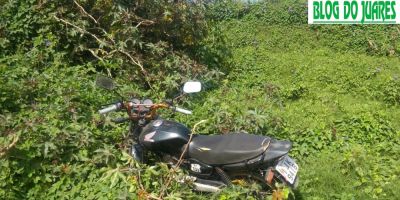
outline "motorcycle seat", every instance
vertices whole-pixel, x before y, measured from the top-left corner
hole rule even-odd
[[[265,136],[255,135],[243,133],[232,133],[234,134],[216,135],[195,135],[189,145],[188,156],[206,164],[211,165],[222,165],[235,163],[242,162],[249,159],[254,158],[260,155],[265,152],[269,145],[271,138]]]
[[[264,162],[271,162],[285,155],[289,152],[292,147],[292,143],[289,141],[287,141],[272,139],[266,152],[264,156]]]

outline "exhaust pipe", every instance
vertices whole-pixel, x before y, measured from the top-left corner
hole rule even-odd
[[[214,186],[200,183],[194,182],[193,185],[194,183],[194,188],[196,191],[207,192],[211,192],[213,193],[218,192],[222,189],[221,188]]]
[[[219,181],[202,179],[192,176],[186,176],[179,182],[183,183],[187,183],[189,182],[193,184],[194,188],[194,190],[204,192],[212,192],[212,193],[221,191],[222,188],[226,187],[226,186],[223,182]]]

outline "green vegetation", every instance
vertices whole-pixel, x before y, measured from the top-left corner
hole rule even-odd
[[[176,92],[182,82],[188,79],[199,79],[204,82],[205,92],[188,98],[182,106],[194,110],[193,116],[175,115],[176,119],[190,126],[203,119],[209,120],[198,128],[204,133],[209,134],[241,131],[272,136],[293,141],[295,146],[291,153],[300,163],[300,187],[295,193],[296,199],[400,199],[400,67],[400,33],[398,25],[341,25],[329,26],[306,25],[306,3],[292,0],[281,2],[261,2],[252,5],[221,0],[205,7],[181,2],[178,7],[158,0],[142,2],[132,5],[127,1],[82,1],[83,8],[99,22],[95,22],[75,4],[68,1],[33,1],[0,1],[0,119],[0,199],[132,199],[158,197],[167,178],[168,167],[161,163],[150,166],[136,164],[124,151],[126,147],[124,140],[127,130],[126,125],[115,125],[95,112],[103,104],[116,99],[110,94],[94,87],[94,78],[97,73],[111,74],[123,88],[124,94],[141,95],[161,99]],[[193,192],[186,186],[173,182],[166,192],[165,198],[174,199],[248,199],[248,190],[236,187],[229,188],[218,194],[204,194]],[[102,42],[70,25],[66,25],[65,20],[98,36]],[[132,55],[131,59],[122,52]]]

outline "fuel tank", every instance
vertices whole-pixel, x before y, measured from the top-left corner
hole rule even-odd
[[[191,131],[184,125],[180,123],[168,120],[159,119],[151,122],[144,127],[139,137],[140,143],[147,149],[154,151],[162,152],[167,153],[173,155],[180,155],[183,147],[188,142],[190,133]]]

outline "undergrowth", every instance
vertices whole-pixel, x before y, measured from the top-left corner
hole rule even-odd
[[[164,1],[153,1],[131,4],[127,1],[82,1],[84,8],[95,17],[104,16],[98,25],[74,3],[65,1],[1,1],[0,36],[0,121],[0,158],[0,199],[139,199],[159,197],[161,188],[167,179],[168,167],[160,162],[153,166],[136,164],[125,152],[126,148],[123,138],[127,133],[127,126],[114,124],[97,114],[96,109],[117,98],[106,92],[95,88],[94,79],[97,73],[111,74],[121,86],[124,94],[162,99],[173,94],[186,79],[199,79],[205,84],[203,93],[186,97],[179,105],[195,111],[193,116],[175,115],[176,120],[191,126],[202,119],[209,120],[198,129],[205,134],[216,134],[240,131],[271,136],[292,141],[294,147],[290,154],[300,163],[300,187],[295,193],[296,199],[399,199],[400,149],[400,134],[399,27],[395,25],[341,25],[329,26],[307,25],[306,2],[293,0],[283,1],[263,1],[254,4],[220,1],[194,8],[181,1],[178,7]],[[194,193],[190,188],[175,181],[166,191],[165,199],[250,199],[247,189],[233,187],[216,194]],[[104,45],[91,36],[55,18],[54,15],[93,32],[108,43]],[[133,60],[123,54],[114,55],[116,49],[131,53]],[[132,61],[140,61],[146,69],[146,74]],[[118,42],[112,45],[108,37]],[[164,117],[173,116],[165,111]],[[111,32],[104,35],[102,29]],[[176,179],[185,172],[179,172]]]

